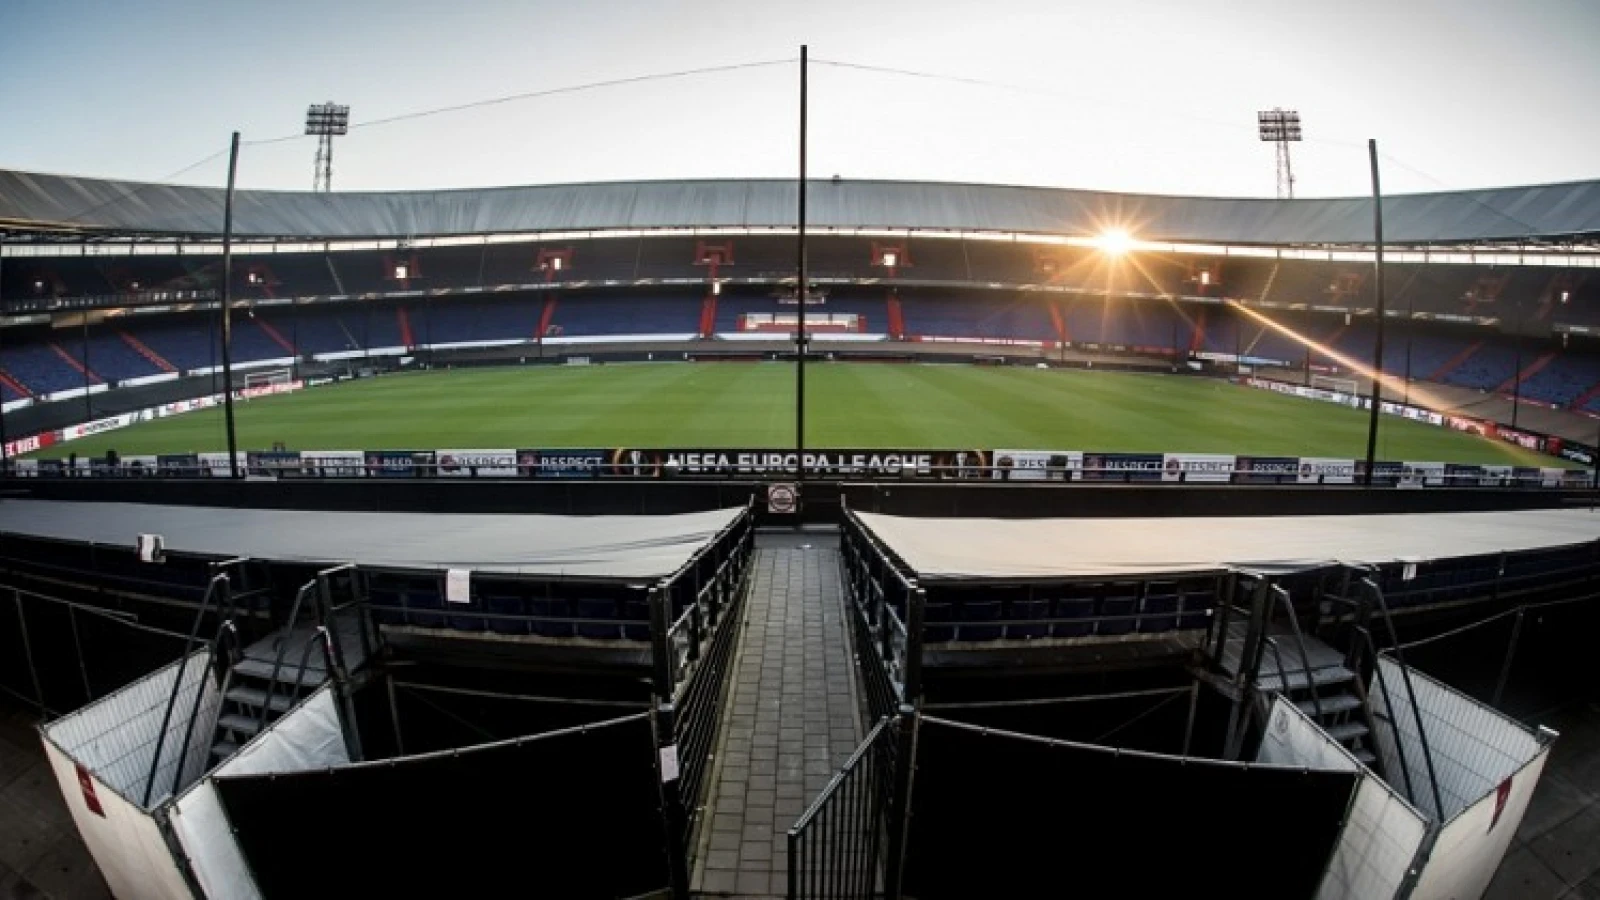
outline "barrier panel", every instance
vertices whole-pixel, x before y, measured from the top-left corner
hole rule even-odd
[[[896,738],[894,720],[881,719],[831,781],[787,832],[788,863],[787,894],[788,899],[871,900],[879,895],[881,868],[886,850],[891,798],[896,781]]]

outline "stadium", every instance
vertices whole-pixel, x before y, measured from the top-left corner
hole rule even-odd
[[[1593,635],[1600,570],[1600,181],[1326,200],[1197,197],[961,183],[831,178],[667,180],[373,192],[233,190],[0,169],[0,689],[27,713],[41,773],[111,896],[149,898],[547,894],[565,897],[1014,897],[1068,892],[1346,898],[1523,896],[1517,855],[1593,818],[1584,772],[1600,760]]]

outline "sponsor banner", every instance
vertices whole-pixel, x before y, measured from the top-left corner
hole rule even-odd
[[[300,453],[302,474],[309,477],[342,478],[360,477],[364,476],[365,454],[361,451],[304,451]]]
[[[1512,469],[1512,482],[1519,487],[1542,487],[1543,480],[1541,470],[1536,467],[1529,467],[1519,466]]]
[[[1558,488],[1562,486],[1565,475],[1568,470],[1560,468],[1546,467],[1538,469],[1540,486],[1550,488]],[[1586,476],[1588,473],[1580,473]]]
[[[15,462],[14,472],[19,477],[38,477],[40,473],[40,460],[20,460]]]
[[[1353,484],[1357,465],[1353,459],[1301,457],[1298,475],[1298,484]]]
[[[1595,461],[1595,455],[1593,450],[1580,444],[1564,442],[1557,453],[1561,458],[1578,463],[1585,466],[1593,466]]]
[[[1502,440],[1532,451],[1542,452],[1546,450],[1547,440],[1542,436],[1500,425],[1495,428],[1497,434]]]
[[[229,455],[225,452],[208,452],[197,455],[200,468],[198,474],[203,477],[230,477]]]
[[[437,474],[444,477],[508,477],[517,475],[517,451],[513,449],[443,449],[435,451],[437,463]]]
[[[1294,457],[1238,456],[1235,461],[1236,474],[1234,479],[1235,483],[1246,484],[1268,484],[1295,483],[1299,476],[1299,459]]]
[[[7,458],[36,451],[54,445],[56,441],[56,435],[53,431],[41,434],[23,438],[8,442],[4,446],[4,454]]]
[[[1492,436],[1494,428],[1492,424],[1476,419],[1452,415],[1445,417],[1446,424],[1454,430],[1485,436]]]
[[[1436,486],[1443,486],[1447,483],[1445,479],[1446,467],[1444,463],[1436,462],[1408,462],[1403,463],[1401,485]]]
[[[544,479],[586,479],[598,477],[608,467],[610,455],[606,450],[546,450],[524,449],[517,452],[518,466],[523,476]]]
[[[1164,455],[1161,480],[1170,482],[1227,483],[1231,481],[1236,460],[1234,455],[1169,453]]]
[[[153,476],[157,474],[158,460],[157,455],[134,455],[123,457],[121,461],[125,474],[136,477],[145,476]]]
[[[263,396],[288,393],[300,390],[306,386],[302,380],[293,380],[287,382],[268,384],[240,389],[234,392],[235,398],[247,400]]]
[[[1483,470],[1483,477],[1479,480],[1479,485],[1498,487],[1512,484],[1513,467],[1508,465],[1484,465]]]
[[[417,465],[429,466],[432,461],[431,453],[406,450],[366,450],[364,454],[364,464],[369,477],[415,477]]]
[[[1372,483],[1378,486],[1394,487],[1400,483],[1405,474],[1405,464],[1397,461],[1380,461],[1374,461],[1374,467]],[[1355,465],[1355,483],[1363,483],[1366,469],[1365,460],[1356,460]]]
[[[1083,457],[1083,481],[1161,481],[1163,477],[1164,454],[1101,453],[1085,453]]]
[[[248,475],[270,477],[299,476],[301,468],[301,454],[297,451],[272,450],[274,451],[247,451],[246,456],[246,467]]]
[[[646,478],[663,477],[696,477],[747,478],[782,477],[796,474],[803,462],[808,477],[839,479],[860,478],[924,478],[947,479],[988,478],[989,453],[981,450],[926,451],[866,450],[822,450],[805,453],[803,461],[795,452],[764,450],[660,450],[619,448],[612,450],[606,474],[616,477]]]
[[[164,404],[154,408],[158,417],[166,417],[217,406],[220,402],[220,395],[210,395],[201,397]]]
[[[1453,487],[1476,486],[1484,478],[1484,466],[1472,464],[1446,463],[1445,468],[1445,485]]]
[[[998,449],[993,452],[993,469],[990,476],[995,480],[1018,481],[1072,481],[1081,473],[1083,453],[1076,451],[1019,450]]]
[[[1563,477],[1563,485],[1569,488],[1585,488],[1593,485],[1593,473],[1579,470],[1564,470]]]
[[[131,413],[104,418],[81,424],[68,427],[60,432],[60,441],[70,441],[122,428],[132,424],[138,420],[137,414]]]
[[[39,477],[63,477],[66,472],[65,462],[61,459],[41,459],[37,461],[38,466],[37,470]]]
[[[194,477],[204,474],[201,470],[201,462],[199,454],[190,453],[186,454],[165,454],[157,456],[157,472],[162,477]]]

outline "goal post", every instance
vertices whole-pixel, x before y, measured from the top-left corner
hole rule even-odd
[[[244,377],[244,388],[249,389],[277,385],[288,385],[292,380],[292,373],[290,369],[277,369],[273,370],[246,373]]]
[[[1358,396],[1360,392],[1359,384],[1355,379],[1334,377],[1323,375],[1312,375],[1310,381],[1310,387],[1342,394],[1353,397]]]

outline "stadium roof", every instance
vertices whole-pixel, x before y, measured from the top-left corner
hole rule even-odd
[[[240,191],[235,202],[235,234],[243,238],[340,239],[682,228],[794,228],[797,185],[790,179],[733,179],[623,182],[453,190],[344,193]],[[1027,187],[840,179],[812,181],[807,214],[811,227],[1073,235],[1092,235],[1110,227],[1124,227],[1141,240],[1264,245],[1364,245],[1372,243],[1372,208],[1368,198],[1274,200],[1180,197]],[[216,237],[222,232],[223,190],[0,170],[0,227],[29,232]],[[1600,180],[1547,185],[1385,197],[1386,239],[1401,244],[1458,244],[1584,240],[1600,236]]]

